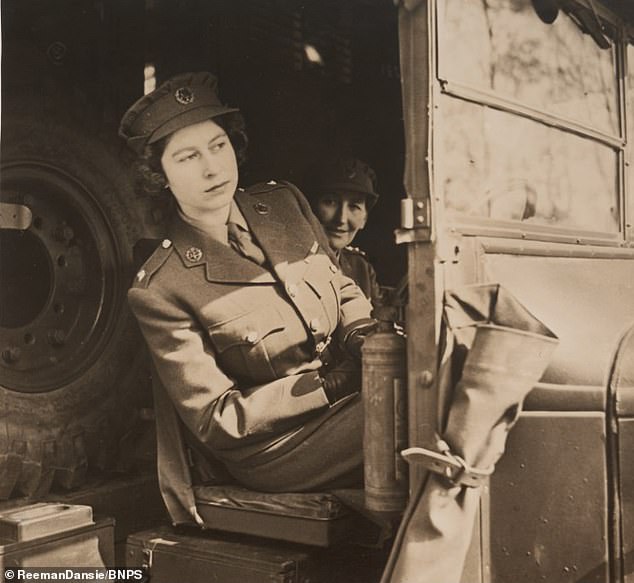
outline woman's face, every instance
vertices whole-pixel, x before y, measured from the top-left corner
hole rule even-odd
[[[194,218],[202,218],[227,210],[236,190],[238,182],[238,168],[235,152],[225,131],[211,119],[184,127],[173,133],[168,140],[161,158],[162,167],[167,179],[168,185],[175,197],[183,213]]]
[[[334,251],[339,251],[351,243],[358,231],[364,228],[368,216],[365,195],[352,193],[350,194],[331,194],[323,195],[318,199],[315,211],[318,218],[323,225],[331,247]]]

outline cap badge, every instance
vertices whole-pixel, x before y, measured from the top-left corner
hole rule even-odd
[[[192,246],[187,249],[185,253],[185,258],[192,263],[200,261],[203,255],[203,253],[201,249],[197,247]]]
[[[191,104],[194,100],[194,95],[190,88],[185,87],[181,87],[176,90],[174,96],[177,102],[182,105],[186,105]]]
[[[257,202],[254,206],[255,211],[259,214],[262,215],[266,215],[268,214],[270,210],[269,206],[265,203],[261,202]]]

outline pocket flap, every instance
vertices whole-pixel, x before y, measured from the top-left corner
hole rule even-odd
[[[277,308],[271,307],[254,309],[233,319],[208,328],[209,335],[213,344],[220,353],[236,345],[256,345],[269,335],[275,332],[283,331],[285,327],[283,319]]]
[[[314,255],[308,268],[304,275],[304,280],[317,295],[320,299],[325,293],[331,293],[330,283],[339,269],[335,266],[327,255]]]

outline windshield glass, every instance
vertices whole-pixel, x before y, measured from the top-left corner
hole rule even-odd
[[[484,0],[480,2],[465,2],[461,0],[447,0],[439,4],[439,73],[441,78],[491,91],[527,105],[570,119],[612,135],[619,135],[615,48],[601,49],[590,35],[582,33],[569,16],[561,12],[553,24],[545,24],[537,16],[530,0]]]
[[[435,187],[444,198],[448,219],[462,221],[474,217],[558,227],[613,235],[620,233],[619,178],[620,154],[624,147],[619,118],[619,86],[617,82],[617,43],[603,49],[561,10],[553,24],[546,24],[538,18],[530,0],[485,0],[481,2],[447,1],[438,4],[438,56],[441,93],[437,99],[434,138]]]
[[[540,124],[528,119],[445,96],[441,103],[447,130],[439,144],[441,149],[436,159],[442,170],[445,204],[450,215],[464,214],[501,220],[519,220],[529,223],[573,227],[585,230],[615,233],[619,231],[617,196],[617,155],[613,149],[596,142]]]

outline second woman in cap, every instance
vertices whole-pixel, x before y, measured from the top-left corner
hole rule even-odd
[[[357,158],[343,157],[324,161],[317,165],[308,173],[305,190],[309,196],[314,212],[322,224],[332,250],[337,257],[343,273],[354,280],[376,308],[382,303],[381,289],[378,283],[375,270],[363,251],[351,245],[357,234],[365,228],[369,213],[376,203],[379,196],[376,190],[376,175],[372,168]]]

